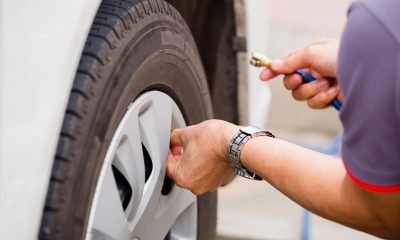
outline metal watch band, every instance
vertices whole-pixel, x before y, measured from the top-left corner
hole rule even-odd
[[[236,174],[243,177],[250,179],[257,180],[262,180],[262,178],[241,165],[240,157],[241,151],[245,143],[250,139],[257,136],[261,136],[276,137],[272,133],[257,128],[252,126],[248,126],[243,128],[234,136],[230,142],[228,149],[228,158],[233,169]]]

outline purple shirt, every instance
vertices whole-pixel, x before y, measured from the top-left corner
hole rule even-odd
[[[342,38],[338,62],[338,76],[344,95],[345,103],[340,115],[344,130],[342,146],[342,156],[349,175],[361,186],[368,189],[378,191],[391,191],[400,190],[400,0],[360,0],[352,4],[349,11],[347,24]]]

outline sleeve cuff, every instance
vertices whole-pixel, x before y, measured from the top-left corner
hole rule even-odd
[[[400,185],[385,186],[381,186],[368,183],[356,177],[350,170],[346,165],[344,161],[342,160],[344,166],[346,170],[347,175],[350,176],[350,177],[356,184],[365,189],[376,192],[389,192],[400,191]]]

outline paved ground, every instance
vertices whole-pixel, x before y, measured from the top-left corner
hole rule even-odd
[[[219,207],[218,228],[219,236],[218,240],[245,240],[285,239],[290,240],[301,239],[302,227],[304,210],[265,182],[253,182],[237,177],[232,184],[220,190],[219,201]],[[377,238],[375,238],[323,219],[311,214],[310,221],[310,239],[315,240],[335,240],[340,239],[363,240],[372,240]]]
[[[301,239],[304,210],[265,182],[255,182],[237,177],[234,182],[219,191],[219,211],[218,226],[219,240],[236,240],[245,239],[249,240],[270,239]],[[273,58],[280,56],[287,51],[304,45],[317,38],[324,37],[339,37],[346,18],[346,10],[350,0],[323,1],[315,0],[277,0],[269,2],[270,9],[265,10],[271,16],[269,30],[268,49],[268,55]],[[266,127],[273,130],[280,137],[304,145],[318,148],[329,145],[330,139],[341,130],[337,112],[333,110],[316,111],[308,109],[305,103],[298,103],[292,100],[289,92],[285,91],[280,81],[276,80],[269,83],[273,94],[271,109]],[[311,214],[310,221],[310,240],[346,239],[358,240],[377,239],[315,216]]]

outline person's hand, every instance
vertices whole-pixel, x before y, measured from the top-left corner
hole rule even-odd
[[[224,121],[218,120],[209,120],[199,124],[180,129],[173,130],[171,134],[171,150],[168,157],[167,174],[179,187],[185,188],[191,190],[195,195],[200,195],[206,192],[216,191],[218,187],[228,182],[233,176],[233,170],[229,163],[227,155],[227,149],[230,139],[239,131],[239,127]]]
[[[288,53],[281,59],[274,61],[271,67],[263,70],[260,75],[260,80],[269,80],[280,74],[287,74],[284,78],[284,85],[287,89],[292,91],[293,97],[297,100],[306,100],[308,104],[311,108],[326,108],[332,100],[336,97],[343,103],[343,97],[338,84],[336,72],[338,50],[339,46],[339,42],[336,40],[318,40],[307,46]],[[302,69],[310,73],[316,78],[316,80],[306,84],[302,84],[301,76],[297,74],[293,74],[296,69]]]

